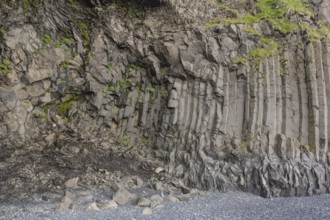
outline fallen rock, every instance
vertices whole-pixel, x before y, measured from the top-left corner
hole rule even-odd
[[[94,196],[92,195],[87,195],[85,196],[81,196],[78,198],[79,202],[84,202],[82,203],[86,202],[84,203],[89,202],[94,200]]]
[[[163,205],[164,199],[159,195],[154,195],[150,198],[151,202],[151,207],[154,208],[158,208],[162,206]]]
[[[144,198],[140,198],[137,204],[138,206],[143,207],[150,207],[151,205],[151,201],[148,199]]]
[[[164,171],[165,171],[165,169],[161,167],[159,167],[155,169],[155,173],[158,174]]]
[[[143,182],[144,183],[142,179],[138,177],[134,177],[133,179],[134,183],[137,187],[139,187],[143,186]]]
[[[180,188],[182,193],[185,194],[189,194],[190,193],[190,189],[189,188],[185,186],[181,186]]]
[[[190,198],[190,194],[183,194],[179,196],[178,195],[178,199],[181,201],[186,201],[190,200],[191,196]]]
[[[121,205],[126,204],[129,200],[131,196],[131,194],[125,189],[119,189],[113,196],[113,200],[116,202]]]
[[[67,196],[65,196],[62,200],[61,202],[56,209],[56,211],[65,211],[69,209],[72,209],[73,207],[73,200]]]
[[[204,191],[200,191],[199,190],[198,195],[204,197],[202,196],[207,196],[208,194],[208,193]]]
[[[163,190],[163,186],[161,182],[157,182],[153,184],[153,189],[156,190]]]
[[[144,208],[142,214],[145,215],[151,215],[152,213],[152,209],[150,208]]]
[[[170,196],[166,199],[169,199],[167,200],[173,203],[178,202],[179,202],[179,199],[173,196]]]
[[[171,182],[173,186],[174,185],[176,188],[180,189],[183,194],[187,194],[190,193],[191,190],[186,186],[185,186],[183,182],[179,180],[180,181],[173,181]]]
[[[68,188],[77,188],[78,184],[78,177],[70,179],[65,182],[65,186]]]
[[[86,209],[86,211],[99,211],[100,210],[95,202],[91,203]]]
[[[112,189],[117,192],[118,191],[121,189],[125,189],[125,187],[123,183],[115,182],[117,183],[113,183],[111,186]]]
[[[118,208],[118,204],[113,200],[109,200],[111,201],[106,201],[100,205],[100,208],[103,209],[114,209]]]

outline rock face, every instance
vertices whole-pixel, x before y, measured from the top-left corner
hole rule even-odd
[[[23,9],[15,4],[0,3],[0,26],[5,27],[0,33],[0,147],[3,152],[33,144],[47,145],[47,137],[53,133],[78,134],[82,137],[113,139],[128,150],[137,145],[142,145],[146,157],[150,151],[154,159],[164,161],[167,172],[195,188],[224,190],[232,188],[248,191],[265,196],[296,196],[326,193],[330,191],[330,155],[328,147],[330,103],[330,43],[328,39],[312,42],[302,41],[298,34],[282,36],[268,24],[260,25],[260,29],[279,35],[279,40],[285,42],[283,52],[260,61],[243,64],[232,63],[235,57],[246,54],[257,45],[256,37],[244,31],[245,26],[240,24],[224,25],[209,30],[202,24],[218,14],[214,1],[160,1],[157,6],[146,3],[143,7],[129,2],[127,7],[100,1],[90,1],[98,7],[93,8],[85,1],[75,4],[60,0],[31,6]],[[326,12],[329,7],[324,0],[321,14],[327,22],[330,18]]]

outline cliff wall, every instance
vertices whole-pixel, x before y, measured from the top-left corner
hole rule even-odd
[[[184,181],[187,185],[203,189],[238,189],[266,196],[298,196],[328,193],[330,189],[329,115],[330,111],[330,43],[327,37],[307,41],[301,32],[284,34],[264,19],[253,25],[254,30],[281,43],[281,51],[271,47],[272,53],[247,59],[250,53],[261,46],[262,38],[248,31],[249,24],[217,24],[210,28],[205,27],[209,21],[228,12],[219,9],[216,1],[168,1],[136,3],[128,1],[124,3],[78,1],[74,2],[61,0],[55,2],[29,1],[7,1],[1,3],[0,66],[0,147],[3,152],[0,157],[4,162],[18,149],[27,151],[37,147],[61,147],[64,141],[89,139],[96,145],[107,143],[118,146],[126,152],[135,152],[144,158],[162,161],[169,174]],[[314,16],[302,16],[311,24],[320,20],[329,26],[329,1],[312,1]],[[288,13],[289,18],[294,21],[300,14]],[[248,1],[244,7],[250,7],[253,1]]]

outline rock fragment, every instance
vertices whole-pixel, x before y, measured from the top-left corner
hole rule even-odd
[[[111,187],[113,190],[117,192],[118,191],[121,189],[125,189],[125,187],[123,183],[115,182],[117,183],[113,183]]]
[[[151,215],[152,213],[152,209],[150,208],[144,208],[142,212],[143,215]]]
[[[164,171],[165,171],[165,169],[161,167],[159,167],[155,169],[155,173],[158,174]]]
[[[74,178],[73,178],[66,181],[65,184],[66,188],[77,188],[78,184],[78,177]]]
[[[86,211],[99,211],[100,210],[95,202],[91,203],[86,209]]]
[[[170,196],[166,199],[169,199],[167,200],[173,203],[178,202],[179,202],[179,199],[173,196]]]
[[[159,195],[154,195],[150,198],[151,202],[151,207],[154,208],[158,208],[162,206],[163,205],[164,199]]]
[[[153,184],[153,189],[158,190],[163,190],[163,186],[161,182],[157,182]]]
[[[118,204],[113,200],[109,200],[111,201],[106,201],[101,204],[100,207],[102,209],[114,209],[118,208]]]
[[[72,209],[73,207],[73,201],[70,197],[69,199],[69,196],[65,196],[62,200],[61,202],[56,209],[56,211],[65,211],[69,209]]]
[[[138,206],[143,207],[147,207],[151,206],[151,201],[148,199],[144,198],[140,198],[137,204]]]
[[[113,200],[116,202],[121,205],[126,204],[129,200],[131,196],[131,194],[125,189],[119,189],[113,196]]]
[[[133,178],[133,181],[136,186],[139,187],[143,186],[143,182],[144,183],[142,179],[138,177],[134,177],[136,178]]]
[[[190,198],[190,194],[183,194],[179,196],[178,195],[178,199],[181,201],[186,201],[190,200],[191,196]]]

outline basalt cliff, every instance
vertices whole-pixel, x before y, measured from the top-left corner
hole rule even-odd
[[[166,178],[176,178],[189,187],[207,190],[243,190],[267,197],[280,196],[297,196],[330,193],[330,154],[329,147],[330,121],[330,5],[328,0],[293,1],[277,0],[258,1],[172,0],[117,1],[105,0],[56,0],[1,0],[0,6],[0,194],[22,190],[56,189],[75,170],[73,175],[82,177],[89,172],[102,172],[106,169],[120,169],[126,166],[145,177],[157,167],[163,167]],[[90,161],[96,158],[102,158],[92,167],[83,167],[82,160]],[[149,161],[149,167],[144,167],[136,161]],[[112,157],[116,153],[120,152],[121,157]]]

